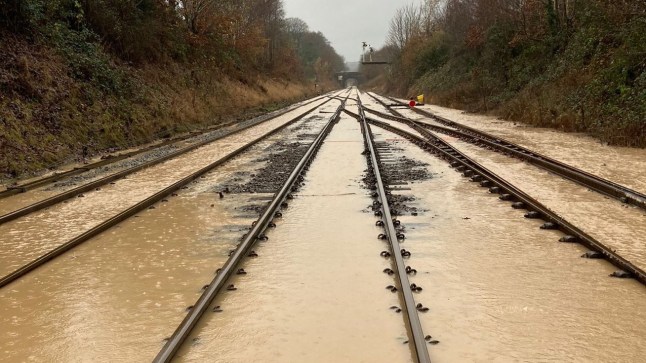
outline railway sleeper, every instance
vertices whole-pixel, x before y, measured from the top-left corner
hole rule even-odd
[[[631,273],[626,271],[620,270],[619,270],[609,274],[610,277],[619,278],[630,278],[635,277]]]
[[[578,243],[579,241],[579,240],[576,236],[568,235],[563,235],[559,240],[559,242],[568,243]]]
[[[482,187],[490,187],[494,184],[489,180],[485,179],[486,180],[483,180],[478,184]]]
[[[510,206],[515,209],[524,209],[526,206],[524,202],[515,202]]]
[[[551,222],[545,222],[544,224],[540,226],[540,229],[549,230],[555,230],[559,229],[559,225],[557,223]]]
[[[589,251],[581,255],[582,258],[593,259],[604,259],[605,257],[603,254],[597,251]]]

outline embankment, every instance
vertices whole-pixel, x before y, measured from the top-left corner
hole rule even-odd
[[[114,59],[100,60],[84,59],[71,61],[57,49],[10,34],[1,34],[0,39],[0,102],[0,178],[23,177],[83,157],[135,146],[158,139],[271,110],[314,94],[310,84],[293,81],[282,81],[257,74],[253,76],[228,74],[215,68],[187,68],[181,64],[170,61],[164,64],[132,66],[126,63],[115,63]],[[82,62],[102,62],[107,66],[85,65]],[[77,72],[88,71],[88,77],[79,77]]]

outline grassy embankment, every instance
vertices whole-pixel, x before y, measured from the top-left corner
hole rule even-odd
[[[71,0],[45,0],[5,1],[0,11],[0,163],[0,179],[25,177],[81,157],[85,151],[89,156],[131,147],[176,134],[258,114],[314,95],[313,81],[303,76],[305,67],[291,49],[287,35],[279,33],[285,40],[268,48],[266,29],[274,29],[262,14],[249,15],[236,8],[206,9],[189,30],[169,4],[149,0],[107,2],[100,0],[79,1]],[[222,17],[247,16],[252,25],[246,25],[247,33],[231,43],[218,27]],[[319,84],[328,89],[334,86],[320,79]]]
[[[485,112],[537,126],[555,128],[567,131],[584,132],[611,144],[646,148],[646,31],[646,3],[639,4],[571,1],[568,16],[555,12],[551,2],[534,2],[535,7],[525,9],[523,13],[514,18],[506,13],[476,15],[468,22],[460,9],[449,9],[439,21],[434,32],[417,39],[403,50],[395,60],[392,74],[381,89],[403,96],[426,93],[427,102],[474,112]],[[451,21],[451,16],[461,22]]]
[[[39,44],[31,44],[24,39],[4,36],[0,45],[0,53],[4,55],[0,60],[0,173],[6,177],[24,176],[81,157],[84,146],[92,154],[135,146],[161,138],[274,109],[313,94],[313,90],[305,83],[274,80],[257,76],[252,79],[234,78],[215,72],[199,74],[183,68],[178,64],[133,66],[110,64],[109,58],[105,60],[118,89],[106,90],[91,81],[81,81],[71,76],[72,71],[68,62],[56,49]]]

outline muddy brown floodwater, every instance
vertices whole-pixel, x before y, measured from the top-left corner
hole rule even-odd
[[[0,253],[0,274],[5,275],[35,258],[62,244],[72,238],[177,181],[224,156],[254,139],[287,122],[304,110],[300,109],[286,114],[275,119],[214,142],[179,157],[130,175],[111,184],[103,186],[100,190],[82,194],[82,198],[73,198],[67,201],[7,223],[0,226],[0,244],[4,245]]]
[[[393,196],[406,237],[401,246],[413,254],[406,262],[419,272],[408,278],[423,289],[414,298],[431,309],[420,315],[423,330],[440,343],[428,346],[432,362],[643,362],[646,352],[646,289],[634,280],[607,277],[615,268],[605,261],[580,258],[586,249],[580,245],[558,243],[561,232],[538,229],[542,221],[524,219],[522,210],[515,210],[441,161],[392,133],[373,127]],[[312,141],[340,101],[332,101],[310,117],[269,138],[173,196],[43,266],[0,291],[0,362],[141,362],[153,359],[193,304],[266,203],[289,169],[280,163],[292,165],[306,144]],[[242,261],[247,275],[237,275],[229,281],[238,289],[221,293],[203,318],[179,352],[176,362],[412,362],[403,316],[389,307],[402,305],[398,295],[384,288],[395,281],[381,271],[392,265],[379,254],[387,248],[370,207],[372,200],[362,181],[367,167],[359,123],[344,114],[325,142],[306,175],[304,184],[268,234],[269,239],[253,247],[259,256]],[[446,137],[460,149],[578,224],[605,240],[615,235],[623,237],[612,246],[645,263],[644,226],[634,210],[515,160]],[[72,207],[84,199],[90,225],[118,207],[108,197],[129,191],[133,200],[144,197],[141,186],[160,187],[166,179],[134,184],[134,177],[40,214],[32,227],[38,239],[20,239],[10,223],[0,228],[0,273],[78,232],[70,227],[82,214],[72,214]],[[243,136],[191,155],[190,162],[169,164],[180,174],[201,163],[215,159],[243,141]],[[597,159],[586,155],[588,145],[606,163],[615,159],[603,154],[604,146],[566,141],[579,135],[564,135],[562,152],[583,148],[563,160],[584,165]],[[604,224],[601,211],[628,216],[614,225]],[[553,135],[534,129],[528,139],[539,144]],[[628,170],[624,178],[642,178],[642,171]],[[643,180],[624,183],[643,191]],[[54,211],[71,220],[64,224],[54,217]],[[221,199],[217,192],[227,187],[232,190]],[[517,131],[500,132],[513,141]],[[486,131],[503,126],[492,121]],[[356,112],[356,103],[350,100],[347,108]],[[638,157],[626,164],[637,169]]]
[[[608,247],[617,251],[620,255],[644,269],[646,268],[646,212],[636,207],[623,204],[616,200],[592,191],[575,183],[515,158],[511,158],[440,133],[433,133],[469,157],[518,187]],[[586,152],[580,152],[575,155],[569,155],[569,161],[577,160],[575,164],[586,164]],[[385,120],[391,125],[419,135],[409,127],[397,122]]]
[[[394,282],[381,271],[390,264],[378,255],[385,248],[384,243],[376,238],[380,231],[375,225],[375,217],[365,209],[372,201],[360,181],[367,162],[362,155],[363,143],[358,122],[344,115],[325,142],[306,176],[305,185],[290,203],[276,229],[268,233],[269,240],[254,248],[260,257],[243,262],[243,267],[249,273],[232,281],[239,289],[217,297],[214,305],[221,305],[222,313],[209,313],[201,321],[190,340],[179,353],[179,361],[196,362],[407,362],[412,360],[409,346],[402,343],[408,339],[402,317],[388,307],[399,304],[397,296],[383,287]]]
[[[0,290],[0,362],[135,362],[150,361],[162,346],[164,337],[168,337],[186,314],[186,308],[197,300],[204,284],[211,280],[216,269],[226,261],[230,249],[234,248],[257,214],[240,210],[239,206],[254,203],[249,194],[228,194],[221,200],[213,188],[228,181],[237,170],[253,169],[263,164],[255,161],[270,145],[288,138],[301,123],[311,123],[313,131],[322,126],[322,117],[315,115],[316,120],[307,119],[265,140],[247,152],[195,182],[165,203],[158,203],[156,209],[145,211],[113,228]]]
[[[464,111],[432,105],[424,105],[419,107],[446,118],[509,140],[527,148],[615,182],[629,187],[642,193],[646,193],[646,149],[620,147],[607,145],[589,136],[579,133],[565,133],[554,129],[533,127],[524,124],[507,121],[491,116],[465,113]],[[413,112],[403,109],[404,116],[423,121],[429,120]]]
[[[559,362],[566,361],[595,362],[640,362],[646,354],[646,289],[634,280],[620,280],[607,277],[615,268],[606,262],[579,258],[586,251],[582,246],[558,243],[560,232],[539,230],[540,221],[524,219],[522,211],[512,209],[509,205],[453,170],[448,165],[389,132],[378,130],[377,141],[389,140],[402,149],[401,154],[427,164],[433,175],[431,179],[410,183],[406,196],[415,198],[407,207],[417,207],[417,217],[408,212],[398,218],[407,229],[404,247],[413,252],[409,264],[420,272],[410,280],[424,289],[418,298],[432,310],[421,316],[424,331],[441,342],[430,349],[431,359],[437,362]]]

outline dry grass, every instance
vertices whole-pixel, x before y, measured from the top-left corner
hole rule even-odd
[[[313,95],[313,90],[303,84],[287,83],[258,76],[252,80],[220,74],[215,71],[201,74],[174,63],[133,69],[123,65],[119,66],[128,76],[132,89],[126,97],[99,91],[91,83],[79,81],[70,76],[65,61],[48,48],[24,42],[18,38],[0,44],[0,53],[5,54],[0,61],[0,178],[28,176],[79,157],[86,146],[92,154],[130,147],[189,130],[193,130],[247,116]]]

